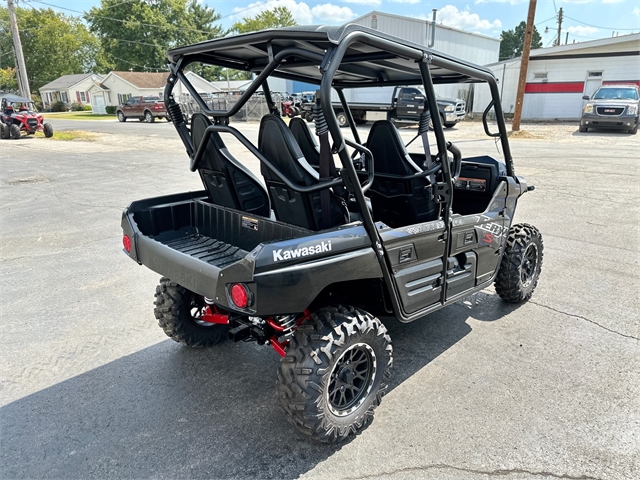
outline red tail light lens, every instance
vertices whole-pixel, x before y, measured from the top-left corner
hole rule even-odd
[[[157,104],[155,104],[154,107],[155,110],[159,110],[159,105]]]
[[[127,253],[130,253],[131,247],[131,242],[130,238],[126,235],[124,235],[123,238],[123,246]]]
[[[249,292],[247,291],[247,287],[241,284],[233,284],[230,289],[230,293],[231,299],[234,305],[239,308],[246,308],[249,302]]]

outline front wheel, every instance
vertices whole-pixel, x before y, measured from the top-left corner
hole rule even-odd
[[[579,128],[579,132],[584,133],[588,131],[588,128],[582,125],[580,125]]]
[[[298,328],[283,359],[278,373],[277,396],[288,420],[301,432],[320,441],[329,443],[343,441],[352,435],[356,435],[369,426],[373,419],[375,409],[386,392],[392,364],[392,351],[391,340],[384,325],[376,317],[358,308],[337,306],[320,309],[305,323]]]
[[[119,122],[126,122],[127,118],[124,115],[122,111],[118,111],[117,113],[117,117]]]
[[[447,128],[451,128],[455,126],[457,124],[454,122],[452,123],[444,123],[444,127]]]
[[[629,130],[629,133],[633,135],[637,134],[638,128],[638,123],[636,123],[633,128]]]
[[[225,325],[213,324],[200,320],[207,307],[203,297],[163,277],[156,289],[155,298],[155,316],[166,335],[175,341],[191,347],[209,347],[221,342],[226,338],[228,327]]]
[[[43,126],[43,131],[46,138],[51,138],[53,135],[53,127],[48,123],[44,123]]]
[[[21,135],[20,127],[16,124],[12,124],[9,128],[9,132],[11,140],[12,139],[20,139]]]
[[[506,243],[505,250],[495,282],[496,291],[503,300],[510,303],[519,303],[529,299],[537,285],[543,261],[543,241],[540,232],[534,227],[528,224],[518,224],[511,227]]]
[[[7,125],[3,123],[0,123],[0,139],[7,139],[9,134]]]

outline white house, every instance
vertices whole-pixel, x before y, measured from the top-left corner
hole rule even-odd
[[[640,84],[640,34],[625,35],[540,49],[532,50],[527,73],[522,118],[533,120],[575,120],[580,118],[584,102],[582,95],[591,95],[603,84]],[[494,73],[498,81],[503,109],[507,114],[514,112],[521,58],[516,58],[487,65]],[[482,112],[491,99],[487,87],[483,86],[476,89],[474,107],[474,112]]]
[[[218,93],[224,90],[220,88],[213,82],[210,82],[199,75],[191,71],[187,71],[185,74],[188,80],[198,93],[204,94],[209,93]],[[173,92],[175,96],[189,95],[188,91],[181,82],[177,82],[174,88]]]
[[[61,101],[67,104],[74,102],[79,102],[85,104],[90,103],[88,90],[94,83],[103,79],[103,75],[88,73],[79,74],[64,75],[53,81],[45,85],[39,89],[44,108],[50,108],[52,104]]]
[[[124,102],[132,96],[163,96],[163,91],[167,81],[168,73],[164,72],[157,73],[145,72],[113,71],[108,74],[100,81],[94,82],[92,86],[88,88],[91,105],[95,114],[102,114],[106,113],[106,106],[115,106]]]

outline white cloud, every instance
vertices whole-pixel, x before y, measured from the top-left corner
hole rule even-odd
[[[508,3],[512,5],[523,3],[528,0],[475,0],[475,4],[496,3]]]
[[[640,9],[639,7],[635,7],[632,11],[632,13],[638,16],[640,16]]]
[[[595,27],[585,26],[570,26],[566,29],[570,34],[574,34],[577,36],[589,36],[598,32],[599,32],[599,29]]]
[[[303,2],[297,2],[294,0],[269,0],[265,1],[258,1],[250,4],[245,7],[234,7],[233,12],[238,14],[233,16],[238,19],[245,17],[253,17],[259,13],[266,10],[271,10],[277,6],[285,7],[290,10],[295,20],[301,24],[309,24],[313,23],[313,15],[309,6]]]
[[[412,4],[416,4],[421,2],[421,0],[390,0],[393,2],[397,3]]]
[[[359,4],[363,5],[378,6],[382,4],[381,0],[342,0],[346,3]]]
[[[466,10],[458,10],[458,8],[452,5],[447,5],[440,9],[437,14],[437,23],[442,23],[442,24],[463,30],[469,31],[488,30],[502,27],[502,23],[500,20],[496,19],[492,21],[481,19],[478,14],[471,13]]]
[[[342,7],[329,3],[318,5],[311,8],[306,3],[293,0],[260,0],[243,7],[235,7],[233,10],[234,14],[232,18],[238,20],[244,17],[253,17],[259,13],[266,10],[271,10],[276,7],[286,7],[292,14],[295,20],[300,24],[312,24],[321,21],[332,23],[343,23],[358,16],[349,7]],[[378,2],[379,4],[381,0],[356,0],[352,3]]]
[[[626,0],[602,0],[604,4],[605,3],[621,3],[625,1]]]
[[[358,16],[348,7],[340,7],[331,3],[315,5],[311,10],[312,15],[321,20],[328,21],[332,23],[343,23]]]

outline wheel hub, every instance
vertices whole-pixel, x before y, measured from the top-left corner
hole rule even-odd
[[[532,244],[528,245],[524,253],[521,265],[521,273],[520,273],[522,285],[527,288],[533,281],[535,277],[538,261],[538,249],[535,243],[530,243]]]
[[[375,379],[376,365],[376,354],[368,344],[359,343],[351,346],[343,352],[336,362],[330,374],[327,392],[328,407],[332,413],[338,416],[344,416],[353,412],[364,402],[372,388]]]

